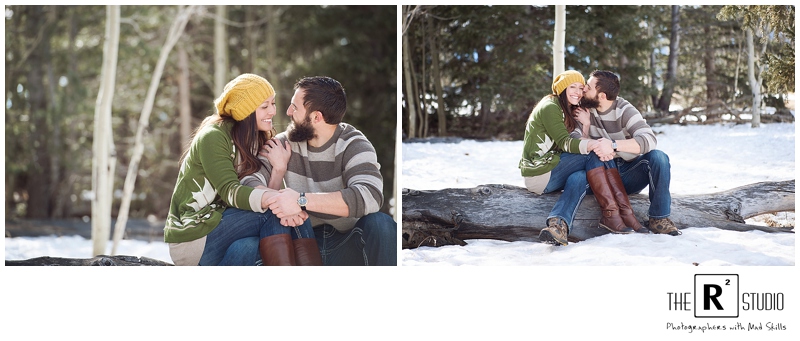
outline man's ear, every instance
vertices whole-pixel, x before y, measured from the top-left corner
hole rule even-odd
[[[314,124],[315,123],[318,123],[322,121],[324,121],[324,119],[323,115],[321,111],[314,111],[312,114],[314,115],[312,120]]]
[[[598,92],[597,96],[598,100],[607,100],[606,94],[603,92]]]

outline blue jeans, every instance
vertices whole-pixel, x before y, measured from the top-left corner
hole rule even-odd
[[[560,218],[567,224],[569,230],[571,230],[574,217],[576,211],[586,194],[590,191],[586,175],[586,171],[599,167],[614,168],[615,166],[613,162],[601,162],[594,152],[587,154],[588,155],[568,153],[561,153],[559,162],[551,172],[550,178],[543,192],[548,193],[564,189],[563,192],[550,212],[547,219],[555,217]]]
[[[626,190],[628,194],[639,193],[647,186],[649,186],[649,196],[650,206],[648,212],[649,218],[665,218],[669,216],[671,212],[671,195],[669,189],[671,177],[669,158],[663,151],[657,150],[653,150],[645,154],[641,155],[632,161],[627,162],[622,159],[616,159],[617,167]]]
[[[325,224],[314,227],[314,232],[321,254],[324,265],[386,265],[397,266],[397,225],[390,215],[380,212],[365,215],[357,221],[353,229],[347,232],[340,232],[330,225]]]
[[[222,219],[215,229],[207,235],[205,247],[199,263],[202,266],[227,265],[255,265],[260,263],[259,240],[272,235],[281,234],[291,234],[293,239],[313,237],[313,231],[311,227],[310,220],[306,220],[303,225],[296,227],[287,227],[280,224],[280,220],[270,211],[260,213],[231,207],[224,210]]]

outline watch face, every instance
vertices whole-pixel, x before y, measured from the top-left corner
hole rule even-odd
[[[300,206],[305,206],[307,203],[307,198],[305,196],[301,196],[297,201]]]

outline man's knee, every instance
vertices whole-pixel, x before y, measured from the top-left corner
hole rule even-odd
[[[382,212],[376,212],[367,215],[359,219],[356,226],[361,228],[365,234],[379,236],[379,238],[396,238],[396,232],[397,230],[396,223],[391,216]]]
[[[669,166],[669,158],[667,154],[660,150],[653,150],[649,152],[648,151],[647,156],[651,165]]]

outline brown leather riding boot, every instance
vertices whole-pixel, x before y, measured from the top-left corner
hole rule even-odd
[[[602,214],[599,225],[613,233],[625,234],[626,233],[633,233],[633,229],[626,227],[619,214],[619,207],[606,175],[605,168],[601,166],[590,170],[586,172],[587,180],[594,195],[601,209]]]
[[[605,170],[609,183],[610,187],[616,199],[620,216],[626,226],[631,228],[638,233],[649,233],[649,230],[642,226],[634,214],[626,191],[618,170],[615,168],[608,168]]]
[[[293,240],[296,263],[299,266],[322,266],[322,261],[319,249],[315,238],[302,238]]]
[[[277,234],[260,239],[259,244],[259,251],[262,258],[262,262],[264,266],[292,266],[296,265],[295,254],[295,249],[290,234]]]

